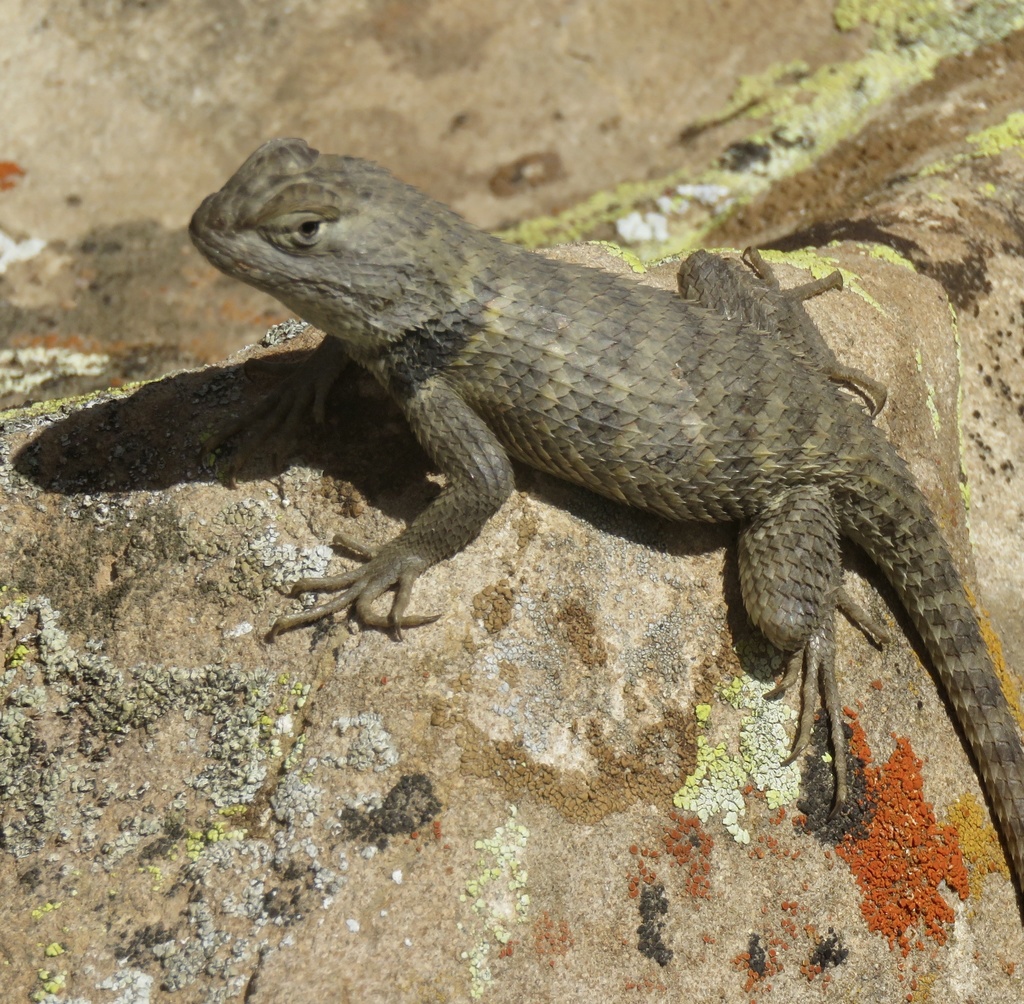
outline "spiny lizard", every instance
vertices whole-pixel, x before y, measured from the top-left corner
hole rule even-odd
[[[796,654],[784,683],[803,673],[802,711],[793,756],[807,741],[818,685],[823,690],[836,760],[838,805],[846,792],[846,752],[834,665],[834,619],[837,606],[879,636],[848,600],[841,584],[840,537],[858,543],[891,583],[923,640],[979,768],[1021,886],[1024,882],[1024,750],[971,603],[928,506],[899,456],[842,384],[854,387],[877,411],[885,397],[880,384],[838,365],[800,303],[832,280],[783,293],[759,257],[750,257],[757,276],[700,251],[680,269],[680,295],[508,246],[366,160],[322,155],[297,138],[265,143],[195,213],[189,229],[196,246],[218,269],[270,293],[327,334],[320,348],[253,413],[221,429],[205,447],[210,450],[245,428],[259,440],[278,423],[298,427],[309,410],[322,418],[325,394],[348,359],[369,371],[396,401],[426,452],[447,478],[446,488],[402,533],[373,553],[341,537],[367,559],[361,567],[340,576],[297,582],[293,592],[337,591],[331,603],[277,621],[271,634],[353,607],[365,624],[398,630],[434,619],[406,612],[414,581],[425,569],[462,549],[512,492],[512,458],[632,506],[672,519],[738,522],[740,587],[750,618],[778,649]],[[388,615],[371,606],[388,589],[397,590]]]

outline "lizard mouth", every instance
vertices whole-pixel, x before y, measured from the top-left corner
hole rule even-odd
[[[251,271],[252,266],[243,261],[237,250],[231,247],[230,228],[222,212],[218,212],[215,204],[216,194],[206,198],[192,216],[188,229],[190,238],[193,244],[207,260],[217,268],[235,273]]]

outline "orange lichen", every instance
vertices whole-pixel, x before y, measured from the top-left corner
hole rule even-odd
[[[964,794],[948,808],[947,813],[950,823],[956,828],[962,852],[972,866],[970,880],[971,896],[979,896],[986,874],[999,873],[1010,879],[1009,870],[1001,849],[997,833],[993,826],[987,822],[984,810],[976,798],[970,794]]]
[[[745,976],[743,988],[744,993],[749,993],[756,985],[764,993],[771,992],[772,985],[768,980],[785,970],[778,957],[778,948],[785,950],[787,946],[778,938],[769,938],[765,943],[759,935],[751,935],[747,951],[739,953],[731,960],[734,967]]]
[[[707,835],[696,817],[687,817],[673,811],[669,813],[672,823],[666,828],[662,839],[667,853],[681,869],[687,873],[686,888],[692,898],[707,898],[710,893],[711,852],[714,841]]]
[[[633,980],[625,980],[624,987],[625,990],[656,990],[664,992],[667,988],[665,984],[653,981],[646,977],[637,981]]]
[[[777,838],[769,834],[761,833],[749,848],[748,855],[752,860],[762,860],[768,855],[780,859],[789,859],[796,860],[800,857],[801,851],[787,846]],[[781,824],[788,816],[783,807],[776,815],[769,818],[769,822],[775,825]],[[803,826],[806,822],[806,816],[797,814],[794,818],[793,826]]]
[[[16,178],[24,176],[25,172],[19,165],[12,161],[0,161],[0,191],[8,190],[14,187],[17,183]]]
[[[953,922],[953,912],[937,888],[943,881],[964,900],[969,894],[969,884],[955,826],[937,824],[932,805],[924,800],[920,760],[914,755],[908,739],[894,736],[897,745],[885,766],[865,768],[866,798],[875,809],[872,818],[866,822],[866,834],[858,840],[848,835],[835,850],[848,863],[863,894],[861,910],[870,929],[883,935],[906,956],[913,947],[924,948],[919,938],[912,941],[909,931],[918,930],[942,945],[948,936],[943,925]],[[870,752],[865,735],[855,716],[851,716],[854,735],[851,744],[856,755],[870,763]]]
[[[546,909],[533,924],[534,946],[537,955],[564,957],[575,944],[567,922],[563,919],[556,923],[551,917]]]
[[[629,898],[634,899],[638,897],[641,885],[652,885],[657,878],[657,873],[653,868],[649,867],[645,858],[658,858],[659,852],[632,844],[629,849],[632,856],[636,858],[636,871],[627,872],[627,889]]]

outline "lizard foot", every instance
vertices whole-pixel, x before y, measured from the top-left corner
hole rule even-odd
[[[338,340],[326,335],[315,351],[300,363],[282,362],[275,359],[248,360],[243,366],[247,376],[265,373],[282,376],[280,383],[261,399],[247,412],[220,425],[202,444],[201,456],[204,460],[228,441],[241,433],[246,434],[224,467],[230,487],[235,487],[235,476],[249,458],[269,440],[277,436],[287,439],[296,437],[310,413],[317,424],[324,423],[326,401],[329,391],[349,361]]]
[[[789,681],[802,672],[801,697],[797,731],[789,754],[782,762],[789,765],[802,754],[809,744],[816,713],[817,697],[820,690],[830,733],[835,781],[835,791],[830,818],[840,811],[848,796],[848,778],[847,745],[843,724],[843,709],[835,672],[834,615],[829,615],[812,635],[802,653],[792,656],[784,679],[767,697],[779,696]]]
[[[776,648],[790,654],[784,675],[766,697],[778,698],[801,678],[797,731],[786,763],[793,763],[809,745],[820,693],[830,732],[835,778],[833,813],[845,802],[848,789],[847,746],[843,723],[843,710],[835,670],[835,610],[841,609],[876,640],[887,636],[884,628],[874,622],[848,595],[842,585],[838,530],[830,495],[819,487],[803,486],[781,493],[739,532],[738,561],[741,591],[749,617]]]
[[[831,617],[816,631],[802,651],[790,653],[784,674],[774,688],[764,696],[769,700],[779,699],[802,677],[800,707],[797,729],[790,752],[782,763],[793,763],[808,747],[814,722],[819,688],[828,722],[832,747],[836,788],[829,819],[840,811],[848,795],[847,745],[843,725],[843,708],[835,675],[834,630]],[[836,607],[875,644],[882,645],[890,641],[889,631],[849,595],[841,585],[836,593]]]
[[[421,626],[437,620],[440,614],[429,615],[405,614],[414,583],[427,565],[421,559],[407,554],[403,556],[387,545],[378,551],[348,535],[337,533],[332,543],[350,551],[367,563],[342,575],[319,578],[304,578],[294,583],[289,590],[289,596],[297,597],[313,592],[331,592],[340,594],[328,602],[293,615],[279,617],[268,632],[267,640],[272,640],[283,632],[317,622],[328,616],[353,608],[362,623],[370,627],[392,631],[400,641],[402,629]],[[372,609],[372,605],[385,591],[395,588],[395,596],[388,614],[383,616]]]

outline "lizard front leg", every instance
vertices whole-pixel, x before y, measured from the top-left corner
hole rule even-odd
[[[318,425],[324,423],[326,399],[331,389],[350,362],[339,338],[325,335],[319,346],[305,359],[296,363],[282,363],[274,359],[249,360],[244,367],[247,376],[262,370],[281,375],[280,381],[245,413],[220,425],[202,443],[202,456],[207,457],[230,439],[241,437],[225,468],[229,482],[233,485],[235,476],[252,454],[278,436],[283,440],[298,433],[311,416]]]
[[[352,607],[365,625],[399,630],[436,620],[436,615],[406,615],[414,580],[427,568],[457,553],[477,535],[487,520],[509,496],[515,484],[511,464],[503,448],[484,423],[439,375],[423,381],[399,402],[420,444],[449,480],[442,492],[403,532],[374,552],[343,536],[336,540],[368,559],[360,568],[336,577],[300,580],[292,587],[291,595],[325,591],[339,592],[332,601],[298,614],[279,618],[271,628],[270,637]],[[372,603],[391,587],[397,591],[388,616],[374,612]]]

